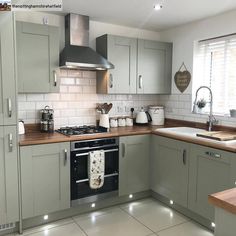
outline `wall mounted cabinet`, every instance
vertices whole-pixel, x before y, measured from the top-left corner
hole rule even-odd
[[[8,223],[15,222],[19,220],[19,213],[18,192],[18,179],[17,156],[17,148],[18,148],[16,126],[1,126],[0,129],[0,225]]]
[[[115,65],[115,69],[104,72],[97,72],[98,78],[97,89],[98,93],[119,94],[119,93],[130,94],[136,94],[136,76],[137,40],[133,38],[128,38],[119,36],[109,35],[104,35],[96,39],[96,43],[97,51]]]
[[[14,36],[13,17],[11,13],[1,13],[0,18],[0,125],[16,125],[17,118],[16,105],[16,90],[15,71],[15,67]]]
[[[184,142],[158,136],[152,136],[151,171],[151,190],[158,193],[175,202],[187,208],[188,185],[189,153],[189,144]]]
[[[120,137],[120,142],[119,147],[120,145],[119,160],[119,196],[121,196],[139,192],[149,190],[149,161],[150,139],[150,135],[136,135],[134,136]]]
[[[70,142],[62,143],[40,145],[26,146],[20,148],[21,168],[22,178],[22,203],[23,219],[28,218],[62,210],[70,207]]]
[[[96,48],[99,53],[115,65],[115,69],[105,71],[97,72],[97,92],[104,94],[167,94],[171,92],[171,79],[172,57],[172,44],[168,43],[124,37],[111,35],[104,35],[96,39]]]
[[[138,39],[137,64],[137,94],[171,94],[171,87],[172,65],[172,44],[170,43],[159,42],[140,39]]]
[[[59,31],[58,27],[24,22],[16,22],[16,35],[17,57],[18,79],[18,93],[42,93],[59,92],[59,82],[57,73],[57,69],[59,66]]]

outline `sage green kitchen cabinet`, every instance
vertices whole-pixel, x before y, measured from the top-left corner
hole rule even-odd
[[[17,156],[17,144],[16,127],[12,126],[0,126],[0,225],[8,223],[17,222],[19,219],[19,213],[18,192],[18,179]]]
[[[151,176],[151,190],[187,208],[188,186],[188,180],[189,158],[189,144],[187,143],[159,136],[153,135],[151,142],[152,146],[151,161],[151,170],[150,168]]]
[[[22,190],[22,203],[23,219],[54,212],[65,209],[70,208],[70,143],[68,142],[38,145],[20,147],[21,170]]]
[[[5,13],[1,12],[0,17],[0,125],[16,125],[16,120],[17,122],[16,115],[16,89],[15,68],[14,35],[14,21],[12,13],[10,12]]]
[[[190,159],[189,178],[189,196],[188,205],[189,209],[210,220],[214,222],[214,207],[208,203],[208,195],[222,191],[230,188],[235,187],[236,175],[236,154],[198,145],[191,145]]]
[[[97,81],[98,79],[97,88],[97,93],[120,94],[120,93],[127,94],[136,94],[136,76],[137,40],[133,38],[129,38],[125,37],[110,35],[104,35],[97,38],[96,41],[96,48],[97,52],[114,64],[115,68],[106,72],[102,71],[97,73]]]
[[[172,58],[172,43],[159,42],[141,39],[121,37],[122,36],[106,35],[96,38],[97,52],[99,53],[115,65],[115,69],[105,71],[97,72],[97,92],[104,94],[169,94],[171,91]]]
[[[136,135],[134,136],[130,136],[120,137],[119,144],[120,149],[119,156],[119,195],[121,196],[135,193],[147,190],[149,190],[149,167],[150,135]]]
[[[159,42],[141,39],[138,39],[137,65],[137,94],[171,94],[171,87],[172,65],[172,43]]]
[[[59,67],[59,31],[58,27],[53,26],[36,24],[32,23],[18,21],[16,24],[16,35],[17,57],[18,79],[18,93],[42,93],[59,92],[59,84],[57,68]]]

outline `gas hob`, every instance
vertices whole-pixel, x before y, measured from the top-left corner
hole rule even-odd
[[[66,127],[62,127],[57,130],[56,131],[67,136],[82,135],[96,134],[100,133],[104,133],[108,132],[108,129],[100,126],[88,126],[84,125],[86,126],[80,126]]]

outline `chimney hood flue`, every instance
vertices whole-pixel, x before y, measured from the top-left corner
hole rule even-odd
[[[108,61],[91,48],[89,48],[89,17],[81,15],[73,14],[69,14],[65,16],[65,47],[60,54],[60,68],[76,69],[87,70],[104,70],[113,69],[114,65]]]

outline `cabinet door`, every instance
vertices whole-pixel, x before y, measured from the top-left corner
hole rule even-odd
[[[214,207],[208,203],[208,195],[228,189],[234,186],[235,178],[233,180],[233,170],[231,166],[231,158],[235,158],[235,154],[197,145],[191,145],[191,151],[189,175],[189,196],[188,207],[195,212],[204,217],[210,220],[214,221]]]
[[[134,193],[144,191],[149,189],[149,146],[150,144],[149,139],[150,139],[149,135],[136,135],[134,136],[120,137],[120,145],[119,168],[119,194],[120,196]]]
[[[1,13],[0,18],[0,125],[12,125],[16,124],[16,93],[15,74],[14,41],[13,18],[12,13]]]
[[[18,91],[25,93],[35,93],[40,92],[44,93],[53,92],[59,91],[59,85],[57,79],[56,69],[59,65],[59,32],[57,27],[23,22],[17,22],[16,25],[17,56],[18,76]]]
[[[172,44],[170,43],[159,42],[139,39],[138,42],[138,46],[137,81],[137,94],[169,94],[171,91],[171,79],[172,57]]]
[[[115,94],[124,93],[128,94],[131,93],[136,93],[136,64],[137,40],[135,39],[108,35],[108,60],[112,62],[115,66],[115,69],[109,71],[110,75],[109,93],[117,93]]]
[[[151,168],[151,189],[155,192],[164,196],[183,206],[187,207],[187,195],[188,181],[189,151],[189,144],[179,141],[154,135],[152,138]]]
[[[4,224],[18,221],[19,219],[18,188],[17,153],[16,127],[12,126],[6,126],[4,127],[0,127],[0,224]]]
[[[137,39],[118,36],[112,35],[104,35],[97,38],[96,41],[96,48],[99,53],[110,61],[114,64],[115,68],[106,72],[97,72],[97,93],[122,94],[136,94],[136,73],[137,51]]]
[[[27,218],[45,214],[69,208],[70,206],[70,152],[69,154],[70,147],[70,143],[59,143],[55,144],[51,144],[20,147],[21,168],[22,176],[22,198],[23,218]]]

